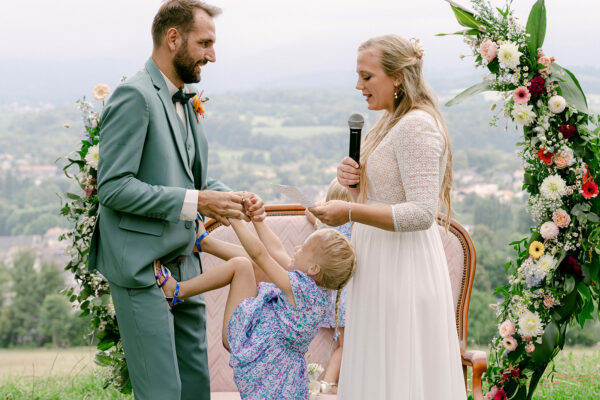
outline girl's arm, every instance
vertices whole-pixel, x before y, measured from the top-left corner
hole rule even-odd
[[[200,243],[202,251],[213,255],[226,261],[235,257],[241,257],[250,258],[242,247],[213,237],[207,234]],[[200,221],[197,234],[197,238],[206,232],[204,225]],[[199,250],[195,244],[192,252],[199,252]]]
[[[292,305],[296,306],[287,270],[286,270],[276,261],[272,258],[268,251],[259,238],[255,236],[241,220],[232,219],[230,222],[244,248],[250,257],[265,273],[286,295]]]
[[[288,267],[291,261],[290,257],[280,240],[267,225],[264,221],[253,221],[253,224],[258,235],[271,257],[284,268]]]

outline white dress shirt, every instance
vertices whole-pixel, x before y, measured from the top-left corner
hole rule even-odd
[[[187,189],[180,215],[180,220],[192,221],[196,219],[197,215],[198,195],[198,190],[193,190]],[[186,112],[181,102],[176,102],[174,105],[177,114],[182,121],[187,131],[188,122],[187,124]],[[161,73],[167,85],[171,97],[179,90],[161,71]]]

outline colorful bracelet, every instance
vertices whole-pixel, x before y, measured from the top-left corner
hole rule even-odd
[[[203,252],[202,251],[200,243],[208,234],[208,232],[206,231],[198,237],[195,242],[196,246],[197,247],[199,252]]]

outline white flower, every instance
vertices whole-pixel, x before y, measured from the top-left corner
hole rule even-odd
[[[98,84],[92,89],[92,94],[95,99],[99,101],[103,101],[109,94],[110,93],[110,89],[108,85],[104,84]]]
[[[558,226],[552,221],[546,221],[540,228],[540,233],[545,240],[548,240],[556,238],[559,232]]]
[[[529,310],[525,310],[520,316],[518,324],[519,328],[518,333],[523,337],[535,337],[540,336],[543,332],[543,326],[542,322],[538,313],[533,313]]]
[[[524,104],[515,104],[511,113],[512,116],[517,123],[527,126],[531,124],[535,119],[536,115],[534,111],[532,105]]]
[[[87,162],[89,166],[95,169],[97,169],[98,165],[99,155],[99,145],[95,145],[88,148],[88,151],[85,157],[85,161]]]
[[[565,181],[558,175],[551,175],[544,179],[540,187],[540,193],[544,198],[554,200],[558,200],[566,194],[567,187]]]
[[[565,99],[562,96],[556,95],[550,98],[548,102],[548,106],[551,111],[555,114],[559,114],[559,113],[563,112],[566,107],[567,104]]]
[[[549,272],[554,270],[557,264],[557,260],[553,257],[552,256],[547,254],[548,255],[543,255],[537,262],[538,269],[546,276]]]
[[[321,374],[324,370],[324,369],[320,364],[316,363],[309,363],[307,367],[307,371],[310,379],[317,379]]]
[[[522,54],[519,50],[517,45],[513,42],[504,42],[500,47],[498,51],[498,59],[500,63],[506,67],[511,69],[515,69],[519,64],[519,59]]]

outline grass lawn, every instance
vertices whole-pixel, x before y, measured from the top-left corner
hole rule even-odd
[[[35,399],[40,400],[123,399],[132,400],[132,396],[123,395],[111,388],[103,389],[102,369],[93,363],[95,348],[63,349],[0,350],[0,399],[7,400]],[[546,376],[542,381],[536,393],[535,400],[585,400],[600,399],[600,348],[567,348],[558,355],[555,361],[556,372],[553,378]]]

